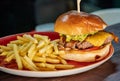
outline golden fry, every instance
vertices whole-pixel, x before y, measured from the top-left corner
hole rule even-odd
[[[40,41],[39,42],[37,48],[42,48],[45,44],[46,43],[42,40]]]
[[[27,63],[37,70],[38,70],[38,69],[34,63],[30,58],[25,55],[23,58],[25,59]]]
[[[10,55],[10,56],[5,58],[4,61],[10,62],[14,57],[14,54]]]
[[[23,37],[31,41],[36,44],[37,42],[38,44],[38,41],[30,35],[25,35],[27,34],[23,35]]]
[[[9,53],[5,51],[1,53],[0,56],[5,56]]]
[[[47,68],[54,69],[55,69],[55,65],[46,63],[47,64],[45,64]]]
[[[60,57],[57,57],[60,61],[62,64],[67,64],[67,61],[64,59]]]
[[[13,51],[13,44],[9,43],[8,42],[7,47],[11,48],[10,52],[12,49]]]
[[[3,51],[2,48],[1,50],[0,48],[0,55]]]
[[[20,54],[21,56],[25,56],[25,55],[28,51],[28,50],[32,44],[32,42],[29,42],[24,48],[23,47],[21,51],[20,49]]]
[[[14,44],[23,44],[24,42],[20,40],[14,40],[16,41],[12,41],[9,43]]]
[[[34,56],[33,59],[34,62],[40,62],[45,63],[46,62],[46,58],[37,56]]]
[[[20,36],[17,36],[17,39],[25,42],[29,42],[29,40]]]
[[[18,48],[16,44],[13,44],[13,49],[15,57],[18,67],[18,69],[23,69],[22,61],[21,60],[20,56],[18,52]]]
[[[47,58],[46,57],[46,62],[54,64],[60,63],[60,60],[59,59]]]
[[[52,47],[47,50],[46,51],[47,54],[52,54],[53,52],[53,48]]]
[[[43,66],[46,64],[41,65],[43,64],[39,65],[38,66],[40,71],[56,71],[56,69],[54,68],[50,68]]]
[[[34,55],[37,56],[41,57],[42,55],[42,54],[38,52]]]
[[[44,54],[47,50],[47,46],[42,47],[44,48],[39,49],[39,53],[42,54]]]
[[[46,67],[45,63],[36,63],[34,64],[40,68],[41,66],[41,68],[45,68]]]
[[[19,51],[23,50],[28,44],[29,43],[25,43],[19,46]]]
[[[39,53],[43,54],[47,52],[48,50],[52,48],[52,45],[45,45],[43,48],[39,49]],[[51,51],[52,51],[52,50],[51,49]]]
[[[55,69],[55,65],[46,63],[35,63],[37,67],[38,66],[40,68],[44,68]]]
[[[70,69],[74,68],[74,65],[67,65],[59,64],[55,64],[55,68],[58,69]]]
[[[4,51],[8,51],[12,49],[12,48],[6,46],[0,45],[0,48],[4,50]]]
[[[6,56],[7,57],[8,57],[14,54],[14,51],[9,51]]]
[[[42,40],[45,41],[46,45],[47,44],[51,41],[48,39],[48,36],[38,35],[39,34],[34,34],[34,37],[38,39],[38,40]]]
[[[36,53],[36,45],[34,44],[32,45],[31,45],[30,49],[28,51],[28,57],[32,60]]]
[[[48,44],[46,47],[46,52],[47,54],[51,54],[53,51],[53,45],[52,44]]]
[[[24,68],[28,69],[32,71],[37,71],[37,69],[32,66],[22,57],[21,57]]]
[[[59,56],[56,55],[51,53],[47,55],[49,56],[48,57],[55,59]]]

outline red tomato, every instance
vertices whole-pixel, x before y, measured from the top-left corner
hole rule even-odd
[[[84,50],[82,51],[91,51],[100,49],[100,47],[95,46]]]

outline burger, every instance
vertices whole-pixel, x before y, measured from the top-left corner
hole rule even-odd
[[[60,37],[58,44],[58,49],[65,52],[65,54],[60,54],[61,57],[67,60],[70,60],[80,62],[93,62],[98,61],[106,57],[112,48],[113,49],[114,49],[111,42],[114,40],[116,42],[118,42],[118,37],[116,36],[112,33],[108,32],[104,30],[107,26],[107,25],[99,16],[91,14],[84,12],[78,12],[74,10],[70,11],[69,11],[59,16],[56,20],[54,27],[54,31],[59,33]]]

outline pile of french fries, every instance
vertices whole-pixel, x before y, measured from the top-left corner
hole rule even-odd
[[[4,62],[5,61],[9,63],[9,62],[14,59],[16,62],[19,70],[23,70],[21,69],[25,68],[31,71],[52,71],[59,70],[70,69],[74,68],[74,65],[69,65],[66,60],[60,57],[60,54],[64,54],[64,51],[59,51],[57,47],[57,44],[58,40],[53,40],[51,41],[48,36],[41,35],[37,34],[35,34],[32,36],[28,34],[25,34],[21,36],[17,36],[17,39],[13,41],[9,41],[11,42],[9,43],[5,46],[4,45],[0,45],[0,56],[5,56]]]

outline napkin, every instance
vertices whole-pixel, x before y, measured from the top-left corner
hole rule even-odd
[[[115,52],[113,56],[110,60],[117,65],[115,69],[116,69],[116,72],[108,76],[104,81],[120,81],[120,40],[119,43],[117,43],[113,42],[113,45],[115,49]],[[112,32],[119,37],[119,41],[120,39],[120,23],[117,24],[113,25],[112,25],[106,28],[106,30]]]
[[[118,24],[111,25],[107,27],[106,28],[105,30],[109,32],[111,32],[115,34],[115,35],[119,37],[119,41],[120,39],[120,23],[116,23]],[[115,51],[116,51],[120,50],[120,40],[119,43],[115,43],[114,40],[112,43],[115,49]]]
[[[105,79],[105,81],[120,81],[120,50],[114,53],[116,54],[111,58],[111,61],[117,65],[115,69],[116,69],[116,72],[112,74]]]

